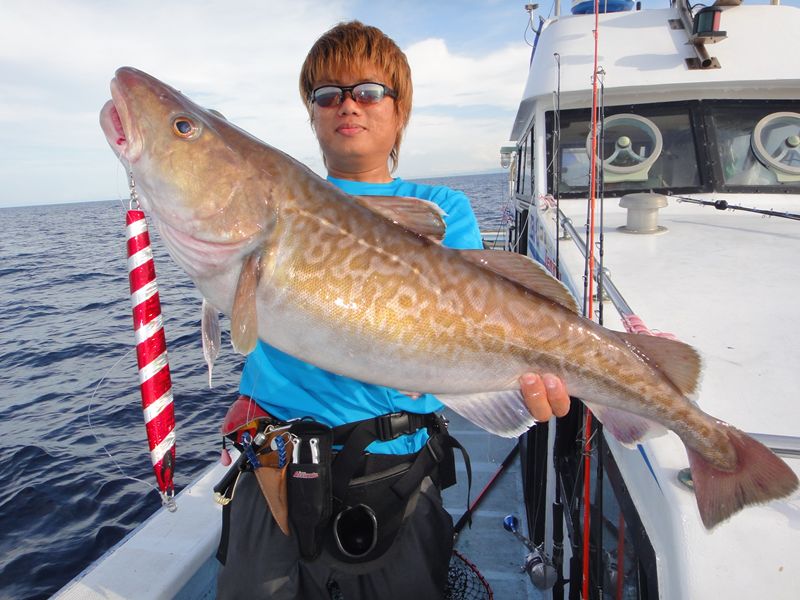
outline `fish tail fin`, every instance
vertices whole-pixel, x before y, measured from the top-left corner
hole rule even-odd
[[[701,518],[706,528],[710,529],[748,505],[764,503],[787,496],[798,489],[798,477],[791,468],[768,448],[750,436],[728,425],[725,429],[729,441],[736,453],[737,463],[736,468],[730,471],[718,469],[698,452],[687,446],[696,499]]]

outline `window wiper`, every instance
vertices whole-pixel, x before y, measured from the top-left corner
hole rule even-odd
[[[664,194],[676,199],[680,202],[685,202],[702,205],[712,206],[718,210],[737,210],[765,215],[764,216],[785,218],[793,220],[800,220],[800,214],[788,212],[782,212],[769,209],[762,209],[740,206],[742,205],[733,205],[724,200],[711,201],[669,194]]]

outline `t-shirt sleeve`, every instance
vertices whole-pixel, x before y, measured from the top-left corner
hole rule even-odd
[[[469,200],[463,192],[455,190],[448,189],[445,198],[439,204],[446,214],[445,218],[446,230],[443,245],[451,248],[468,249],[479,249],[483,247],[479,226]]]

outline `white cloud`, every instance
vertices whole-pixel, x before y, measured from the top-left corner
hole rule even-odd
[[[499,49],[479,58],[452,54],[443,39],[428,39],[411,45],[406,51],[414,76],[415,92],[415,107],[422,107],[438,105],[459,106],[489,105],[510,109],[518,106],[524,87],[530,50],[527,45],[520,43]]]
[[[108,85],[115,69],[123,65],[136,66],[180,89],[196,101],[219,110],[238,125],[322,173],[322,161],[297,91],[297,79],[302,61],[316,38],[339,20],[360,17],[354,1],[272,3],[254,0],[174,2],[151,0],[116,2],[100,0],[4,0],[0,30],[0,181],[0,205],[109,198],[119,194],[121,173],[96,121],[100,108],[110,96]],[[495,168],[499,145],[505,139],[523,87],[529,48],[523,44],[499,49],[477,58],[453,54],[442,39],[427,39],[406,48],[415,81],[415,113],[402,151],[399,174],[406,177],[438,175]]]
[[[484,171],[499,168],[499,148],[508,138],[514,115],[523,91],[530,50],[526,44],[509,45],[480,57],[453,54],[443,39],[432,38],[415,43],[406,49],[414,80],[414,110],[407,137],[401,152],[399,174],[420,177]]]
[[[406,140],[401,150],[399,174],[405,177],[424,177],[453,175],[474,172],[483,172],[499,168],[499,149],[509,129],[510,117],[481,117],[459,118],[452,116],[443,116],[421,115],[414,118]]]
[[[96,120],[99,110],[110,96],[108,84],[118,66],[131,65],[146,71],[186,92],[192,98],[222,111],[227,117],[260,138],[295,155],[304,155],[321,163],[297,90],[297,78],[303,59],[316,38],[341,18],[343,2],[317,2],[270,3],[251,0],[232,2],[161,2],[150,0],[134,2],[48,1],[4,3],[0,34],[0,163],[0,205],[58,200],[82,200],[109,197],[117,190],[118,168],[105,169],[105,184],[92,183],[91,198],[81,171],[97,176],[96,164],[82,164],[75,156],[85,154],[87,162],[103,152],[108,166],[115,163]],[[33,184],[29,177],[39,168],[46,170],[38,176],[54,182],[51,193],[42,193],[42,183]],[[62,169],[59,163],[69,161],[71,169]]]

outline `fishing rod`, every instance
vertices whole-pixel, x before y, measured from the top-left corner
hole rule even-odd
[[[552,188],[556,206],[556,215],[560,215],[560,183],[561,171],[560,148],[561,129],[560,110],[560,99],[561,91],[560,87],[561,79],[561,66],[559,53],[554,53],[556,64],[557,85],[556,86],[553,137],[552,155],[553,159],[552,167],[553,177]],[[561,232],[560,219],[556,218],[556,233],[555,237],[556,251],[555,262],[556,268],[555,277],[560,280],[560,246]]]
[[[563,600],[565,579],[563,573],[564,541],[564,512],[563,495],[561,477],[554,465],[554,497],[552,506],[553,524],[552,539],[553,543],[552,548],[552,560],[556,570],[557,576],[556,583],[553,589],[553,600]],[[557,423],[555,428],[554,445],[554,449],[559,447],[560,436],[563,436],[563,428]],[[554,451],[554,463],[558,463],[560,458]]]
[[[561,118],[560,110],[561,88],[561,68],[560,53],[553,54],[556,65],[556,83],[552,147],[551,148],[552,190],[556,208],[555,253],[555,277],[560,280],[560,243],[562,236],[562,230],[560,216],[560,193],[561,159],[560,151],[561,139]],[[552,562],[556,572],[555,586],[552,591],[553,600],[563,600],[565,584],[563,558],[564,530],[563,526],[564,512],[562,482],[554,463],[554,493],[553,502],[551,507],[553,523],[552,538]],[[556,421],[554,436],[554,448],[559,447],[559,438],[563,433],[563,427]],[[553,459],[556,464],[559,459],[554,451]],[[538,504],[536,510],[538,515]]]
[[[591,197],[594,193],[594,176],[590,175],[590,199],[587,201],[586,214],[586,220],[584,226],[585,238],[583,252],[584,258],[583,288],[582,309],[582,313],[584,317],[591,319],[592,304],[590,296],[592,294],[590,281],[594,274],[592,272],[594,251],[593,244],[593,206],[594,198]],[[594,155],[596,140],[593,134],[592,139],[592,151]],[[595,169],[594,159],[592,157],[590,172]],[[595,126],[593,109],[592,122],[592,130]]]
[[[468,507],[464,514],[460,517],[458,521],[454,526],[454,539],[457,538],[466,523],[470,521],[473,514],[484,497],[500,476],[516,457],[519,452],[519,441],[514,445],[483,489]]]
[[[775,211],[771,209],[761,209],[731,204],[725,200],[720,200],[712,201],[693,198],[671,194],[665,194],[666,196],[674,198],[680,202],[684,202],[701,205],[712,206],[718,210],[722,211],[727,210],[736,210],[764,215],[763,216],[784,218],[792,220],[800,220],[800,214],[795,213]]]
[[[598,193],[600,209],[600,214],[598,251],[599,255],[599,267],[597,274],[598,324],[603,325],[603,318],[604,252],[604,168],[603,157],[605,137],[604,70],[601,66],[597,73],[599,84],[599,117],[600,129],[599,150],[600,156],[598,178]],[[596,465],[594,507],[601,516],[603,512],[603,470],[604,466],[603,455],[603,447],[604,439],[602,434],[603,426],[599,420],[594,419],[594,445]],[[594,525],[596,572],[596,582],[598,598],[603,598],[603,567],[603,528],[602,521],[596,518],[592,520]]]
[[[593,316],[593,298],[595,226],[595,213],[598,169],[602,174],[603,166],[602,157],[598,166],[597,162],[598,143],[598,82],[599,0],[594,0],[594,24],[593,35],[594,43],[592,85],[591,144],[589,198],[587,203],[586,240],[586,259],[584,277],[584,316],[591,320]],[[589,560],[590,556],[591,494],[591,460],[593,420],[592,412],[584,404],[584,432],[582,441],[584,466],[583,491],[583,517],[581,541],[582,545],[581,593],[584,600],[589,598],[590,579]],[[570,588],[571,594],[576,584],[571,582]]]
[[[599,133],[598,150],[600,159],[597,177],[598,197],[600,210],[599,219],[599,239],[598,243],[599,267],[596,273],[598,308],[597,316],[599,325],[603,325],[603,288],[605,272],[604,271],[604,165],[603,158],[605,139],[604,85],[604,79],[605,71],[601,66],[597,72],[599,87]]]

